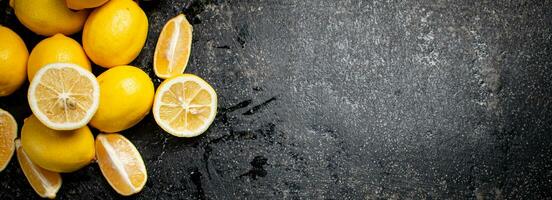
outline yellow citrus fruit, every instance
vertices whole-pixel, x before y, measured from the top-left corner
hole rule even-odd
[[[92,126],[102,131],[111,133],[121,131],[129,128],[133,126],[143,119],[149,112],[152,105],[154,93],[154,87],[152,82],[148,75],[140,69],[132,66],[119,66],[109,69],[98,76],[98,81],[100,85],[100,104],[98,110],[90,122]]]
[[[15,120],[11,114],[4,110],[0,108],[0,171],[4,170],[7,165],[12,158],[15,147],[14,141],[17,136],[17,124]]]
[[[144,163],[140,154],[134,145],[122,135],[113,133],[111,134],[100,134],[97,136],[95,145],[97,162],[104,176],[108,182],[116,192],[122,195],[127,196],[140,192],[147,181],[147,172]]]
[[[216,116],[217,104],[217,95],[213,88],[205,81],[199,77],[191,74],[184,74],[165,80],[158,88],[155,97],[153,108],[153,113],[155,120],[159,126],[167,132],[178,137],[193,137],[201,134],[206,131]]]
[[[129,63],[137,57],[145,43],[148,30],[148,21],[146,16],[142,9],[132,0],[111,0],[102,6],[95,9],[88,18],[85,24],[82,37],[83,46],[90,59],[95,63],[103,67],[108,68],[121,65],[125,65]]]
[[[74,130],[85,126],[90,120],[98,108],[100,91],[99,86],[95,76],[90,72],[77,65],[69,63],[53,63],[45,66],[37,72],[29,87],[28,94],[28,100],[30,108],[35,115],[43,124],[52,129],[59,130]]]
[[[32,50],[28,60],[27,67],[27,71],[28,79],[30,82],[38,70],[42,67],[47,64],[62,62],[69,63],[73,63],[78,65],[91,72],[91,65],[84,51],[79,43],[73,39],[65,36],[62,34],[57,34],[53,36],[45,39],[38,43]]]
[[[54,199],[56,196],[56,194],[61,187],[62,181],[60,174],[58,173],[47,170],[33,163],[23,149],[19,139],[15,141],[17,149],[17,157],[21,168],[28,181],[32,187],[39,196],[43,198],[47,198]]]
[[[184,15],[180,14],[167,22],[164,26],[159,37],[154,54],[154,71],[157,76],[164,79],[179,75],[183,73],[187,65],[191,50],[192,38],[192,27]]]
[[[21,133],[21,141],[24,150],[33,162],[41,167],[54,172],[73,172],[89,164],[94,158],[95,153],[94,144],[94,138],[89,128],[85,126],[79,129],[70,131],[59,131],[51,129],[45,126],[33,115],[25,119]]]
[[[81,31],[88,14],[87,10],[79,11],[71,11],[66,5],[65,0],[10,0],[10,6],[15,10],[15,14],[21,23],[34,32],[40,35],[51,36],[57,33],[61,33],[66,35],[70,35]]]
[[[93,8],[98,7],[102,5],[108,1],[109,0],[66,0],[66,3],[69,8],[76,10],[80,10],[88,8]]]
[[[10,29],[6,27],[0,25],[0,38],[2,38],[2,42],[0,42],[0,97],[10,95],[15,91],[24,83],[26,74],[26,64],[28,56],[28,51],[25,44],[21,38],[14,32]]]

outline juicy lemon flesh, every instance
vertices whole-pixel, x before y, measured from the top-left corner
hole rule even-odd
[[[29,183],[38,195],[43,198],[47,198],[54,199],[58,190],[60,189],[62,182],[60,174],[55,172],[49,171],[45,169],[40,167],[32,162],[26,153],[24,152],[19,140],[16,141],[17,149],[17,157],[21,168]]]
[[[53,122],[57,123],[72,122],[78,122],[87,115],[87,111],[94,103],[92,82],[90,82],[88,78],[80,74],[77,70],[70,68],[51,68],[45,72],[41,79],[41,81],[37,87],[35,93],[38,98],[37,101],[38,108]]]
[[[161,78],[169,78],[183,73],[187,65],[191,51],[192,35],[192,27],[187,20],[182,14],[168,21],[163,29],[160,36],[156,47],[154,59],[154,67],[156,75]]]
[[[38,71],[43,67],[48,64],[55,63],[72,63],[77,65],[88,71],[91,71],[91,65],[82,47],[78,42],[73,39],[62,34],[57,34],[53,36],[45,39],[38,43],[32,50],[28,60],[27,67],[27,72],[28,80],[31,81],[36,73]]]
[[[127,196],[139,192],[143,187],[147,179],[147,172],[141,156],[133,144],[121,135],[119,134],[100,134],[96,139],[96,149],[97,161],[104,176],[112,187],[120,194]]]
[[[0,109],[0,171],[2,171],[7,165],[11,159],[13,155],[15,147],[14,141],[17,136],[17,126],[16,122],[11,115],[4,110]]]
[[[179,82],[172,85],[170,87],[165,93],[163,93],[160,101],[159,112],[159,117],[163,122],[168,124],[171,128],[178,132],[196,132],[211,123],[210,116],[212,112],[213,96],[203,87],[197,83],[192,81],[187,81],[185,82]]]
[[[94,158],[95,153],[94,148],[94,138],[90,129],[86,126],[76,130],[66,131],[61,131],[50,129],[43,124],[33,115],[25,119],[21,133],[21,142],[24,150],[32,161],[39,166],[48,170],[56,172],[66,173],[75,171],[89,164]]]

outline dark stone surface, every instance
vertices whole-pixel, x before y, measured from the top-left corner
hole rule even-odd
[[[164,133],[149,116],[136,126],[123,132],[139,149],[148,168],[149,178],[144,190],[133,198],[144,199],[462,199],[552,199],[552,49],[552,2],[547,0],[482,0],[478,1],[458,0],[399,1],[393,0],[312,0],[308,1],[272,0],[205,0],[194,2],[170,0],[153,0],[142,5],[150,20],[150,30],[146,46],[134,63],[149,73],[157,86],[160,82],[151,71],[153,50],[162,25],[178,13],[185,12],[194,25],[193,55],[185,72],[199,75],[211,83],[219,94],[219,114],[209,130],[202,136],[191,139],[176,138]],[[61,199],[112,199],[118,197],[104,180],[95,163],[77,172],[63,175],[63,185],[58,194]],[[23,199],[36,197],[14,158],[5,171],[0,173],[0,199]],[[21,26],[7,5],[7,0],[0,0],[0,23],[15,29],[31,47],[41,39]],[[20,124],[30,113],[23,88],[13,96],[0,99],[0,106],[14,114]]]

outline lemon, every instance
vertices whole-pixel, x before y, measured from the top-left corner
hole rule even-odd
[[[154,119],[161,128],[170,134],[179,137],[192,137],[197,136],[205,132],[214,120],[217,110],[217,95],[213,88],[205,81],[199,77],[191,74],[182,74],[166,80],[159,86],[155,95],[153,110]]]
[[[84,50],[93,62],[103,67],[108,68],[121,65],[125,65],[129,63],[137,57],[145,43],[148,30],[148,21],[146,16],[142,9],[132,0],[111,0],[102,6],[94,10],[86,21],[83,32],[82,39]]]
[[[15,10],[15,14],[22,24],[32,31],[40,35],[50,36],[58,33],[62,33],[66,35],[71,35],[81,30],[88,15],[88,11],[71,11],[66,5],[65,0],[10,0],[10,6]]]
[[[101,74],[97,77],[100,87],[100,102],[98,110],[90,122],[90,125],[104,132],[112,133],[121,131],[129,128],[133,126],[143,119],[149,112],[152,105],[154,93],[154,87],[152,82],[148,75],[138,68],[131,66],[118,66],[110,69]]]
[[[0,38],[2,38],[2,42],[0,42],[0,97],[10,95],[16,90],[24,83],[26,74],[26,67],[25,67],[28,57],[28,51],[25,44],[21,38],[14,32],[10,29],[6,27],[0,25]]]
[[[30,159],[36,164],[45,169],[56,172],[73,172],[89,164],[94,158],[95,153],[94,142],[94,138],[89,128],[85,126],[79,129],[70,131],[56,131],[45,126],[33,115],[25,119],[21,133],[21,141],[23,149]]]
[[[80,10],[88,8],[93,8],[101,6],[103,4],[109,0],[66,0],[66,3],[69,8],[76,10]]]
[[[91,65],[84,51],[79,43],[73,39],[65,36],[62,34],[57,34],[53,36],[45,39],[38,43],[32,50],[28,60],[27,66],[27,70],[28,80],[31,81],[37,71],[47,64],[56,63],[60,62],[77,64],[88,71],[91,71]]]

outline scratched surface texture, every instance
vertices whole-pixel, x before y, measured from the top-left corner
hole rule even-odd
[[[160,82],[152,71],[152,55],[161,27],[170,18],[184,11],[193,25],[193,51],[186,72],[199,75],[212,84],[219,96],[219,111],[215,121],[204,135],[189,140],[170,136],[158,127],[150,114],[136,126],[123,132],[139,149],[147,166],[149,178],[144,190],[133,198],[141,199],[552,199],[552,1],[546,0],[426,0],[422,1],[368,0],[203,0],[197,1],[155,0],[142,5],[149,18],[150,28],[146,46],[133,64],[147,71],[157,86]],[[114,199],[119,198],[102,177],[97,164],[92,164],[75,173],[63,175],[63,184],[58,199]],[[24,199],[36,197],[14,158],[4,172],[0,173],[0,199]],[[5,0],[0,0],[0,23],[12,28],[22,35],[30,48],[43,38],[28,31],[19,23]],[[20,124],[30,113],[25,97],[26,87],[12,96],[0,99],[0,106],[14,114]],[[101,73],[102,69],[95,68],[95,74]]]

